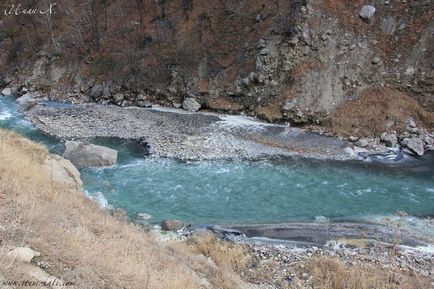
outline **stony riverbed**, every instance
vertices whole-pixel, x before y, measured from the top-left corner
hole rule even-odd
[[[148,144],[153,156],[192,160],[247,158],[252,159],[256,158],[278,156],[298,156],[321,159],[330,159],[343,160],[352,158],[343,148],[349,143],[344,141],[284,125],[270,124],[258,121],[252,118],[240,116],[220,115],[213,113],[190,113],[177,109],[166,109],[159,107],[149,109],[133,107],[125,108],[112,105],[80,104],[64,104],[36,101],[24,111],[27,118],[36,124],[38,128],[47,133],[65,139],[81,139],[97,137],[115,137],[140,140]]]

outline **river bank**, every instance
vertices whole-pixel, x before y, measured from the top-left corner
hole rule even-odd
[[[246,159],[252,160],[264,158],[283,157],[290,157],[325,160],[367,160],[387,164],[400,163],[415,159],[416,153],[409,149],[397,146],[397,135],[385,134],[382,138],[395,138],[390,147],[387,142],[380,139],[339,138],[302,128],[292,127],[288,124],[273,124],[260,121],[254,118],[240,115],[225,115],[209,112],[190,112],[180,109],[155,106],[147,108],[82,103],[76,104],[51,101],[44,98],[34,98],[29,93],[19,100],[24,115],[40,129],[47,134],[56,136],[64,140],[86,140],[99,137],[110,137],[136,140],[143,145],[151,156],[187,160]],[[426,131],[412,127],[413,131],[419,133],[425,131],[427,142],[432,140]],[[407,141],[411,139],[407,132]],[[433,147],[427,144],[428,150]],[[421,150],[423,155],[423,142]]]
[[[302,248],[288,246],[275,240],[260,238],[235,239],[236,243],[215,241],[213,236],[208,238],[200,229],[187,238],[187,243],[169,240],[165,243],[152,243],[138,254],[124,259],[121,247],[114,259],[112,255],[107,256],[107,251],[99,247],[98,238],[104,237],[105,243],[110,242],[111,249],[125,238],[133,234],[134,240],[126,249],[129,253],[133,249],[138,252],[145,242],[142,238],[140,228],[128,229],[129,225],[122,221],[114,222],[82,195],[59,191],[53,200],[57,204],[54,208],[52,203],[43,201],[53,190],[53,184],[49,184],[48,175],[37,181],[47,183],[43,186],[38,184],[39,190],[44,190],[41,196],[36,194],[37,210],[30,210],[33,214],[38,214],[37,223],[32,223],[32,227],[45,228],[32,231],[25,244],[41,253],[31,264],[32,271],[41,270],[52,276],[59,276],[62,280],[83,285],[89,282],[103,285],[107,282],[91,274],[81,274],[79,278],[74,268],[69,269],[70,275],[60,269],[65,266],[79,266],[84,262],[90,262],[102,270],[123,272],[118,264],[135,264],[144,267],[140,256],[156,249],[159,262],[163,264],[168,283],[159,284],[156,276],[149,278],[156,288],[171,288],[170,284],[177,284],[170,273],[171,267],[164,248],[174,245],[171,258],[184,258],[182,262],[197,265],[197,256],[183,256],[186,244],[207,258],[208,262],[200,263],[200,268],[212,268],[219,278],[212,277],[208,272],[200,278],[193,276],[179,280],[187,288],[195,288],[193,284],[201,284],[206,288],[219,288],[218,280],[225,280],[226,288],[308,288],[315,284],[327,284],[327,279],[319,275],[313,268],[331,267],[324,272],[336,277],[336,270],[342,270],[341,283],[360,274],[371,274],[382,268],[383,276],[375,280],[376,284],[392,282],[405,288],[406,284],[417,286],[407,288],[429,288],[433,283],[432,261],[433,256],[427,243],[408,243],[408,236],[402,232],[394,236],[390,228],[384,236],[397,238],[397,244],[362,238],[365,232],[355,225],[350,230],[361,235],[332,235],[327,227],[334,226],[329,224],[316,225],[322,232],[319,237],[324,236],[324,231],[328,232],[323,244],[308,244]],[[90,227],[86,238],[80,238],[81,246],[71,249],[71,244],[63,238],[65,234],[75,234],[75,229],[65,222],[60,223],[52,222],[52,218],[70,220],[77,218],[77,212],[81,217],[81,225]],[[10,176],[21,177],[23,173],[32,174],[34,170],[23,170],[31,166],[27,163],[17,163],[13,161],[12,154],[1,154],[9,160],[1,164],[16,169]],[[1,141],[7,143],[0,148],[5,149],[14,144],[15,149],[26,156],[26,160],[30,163],[32,151],[28,149],[24,150],[20,146],[30,144],[26,141],[12,141],[2,137]],[[25,213],[30,204],[27,197],[14,200],[12,195],[6,195],[8,201],[21,202],[19,207],[16,203],[9,208],[22,208]],[[220,271],[221,266],[229,266],[233,266],[237,275],[229,277]],[[253,228],[258,232],[273,231],[283,233],[280,228],[261,225],[263,229]],[[45,241],[48,237],[56,241],[56,255],[51,254],[52,248]],[[2,223],[3,231],[8,237],[18,224],[14,227]],[[225,263],[222,258],[238,260],[246,258],[245,263]],[[7,239],[8,243],[7,250],[13,250],[17,246],[14,240]],[[91,259],[104,253],[104,264]],[[131,278],[143,281],[140,276],[129,273]],[[53,228],[60,230],[63,234],[52,234]],[[46,205],[50,206],[50,213],[45,217]],[[302,225],[304,232],[309,232],[308,225]],[[125,281],[109,280],[118,285]],[[0,184],[21,184],[9,181]],[[418,276],[413,281],[408,281],[411,276]],[[123,236],[119,236],[116,232],[121,229]],[[73,205],[78,201],[83,202],[80,206]],[[382,237],[381,230],[374,233]],[[2,275],[11,278],[8,274],[2,271]],[[65,210],[65,206],[72,206],[70,210]],[[252,227],[246,226],[246,234]],[[97,251],[91,254],[87,248]],[[387,279],[392,275],[398,279]],[[24,270],[22,277],[29,273]],[[22,226],[30,224],[26,220]],[[152,266],[148,271],[154,272]],[[67,211],[68,217],[63,216]],[[417,246],[412,248],[405,245]],[[213,285],[207,286],[208,281]],[[70,258],[75,260],[72,264]],[[66,201],[61,201],[64,196]],[[368,234],[364,237],[372,237]],[[280,237],[276,235],[268,237]],[[44,225],[40,227],[39,222]]]
[[[351,158],[343,149],[345,142],[285,125],[274,125],[258,121],[252,118],[240,116],[220,115],[212,113],[189,113],[179,109],[169,109],[160,107],[152,108],[142,108],[132,107],[124,108],[112,105],[79,104],[52,105],[48,102],[36,102],[32,107],[24,111],[26,117],[34,123],[40,129],[48,134],[55,135],[63,139],[81,139],[99,137],[113,137],[140,140],[148,145],[151,155],[158,157],[164,157],[187,160],[224,159],[235,159],[239,158],[254,159],[277,156],[299,156],[323,159],[337,159],[342,160]]]
[[[238,141],[240,131],[264,138],[263,134],[272,129],[276,133],[264,136],[278,138],[280,126],[259,122],[249,118],[210,114],[194,114],[183,111],[168,112],[162,108],[147,109],[123,108],[115,106],[87,105],[76,106],[69,103],[53,102],[43,99],[24,101],[20,98],[21,108],[38,119],[38,110],[44,111],[41,118],[57,131],[79,136],[80,140],[107,146],[119,151],[119,159],[116,165],[100,169],[80,168],[88,195],[107,205],[124,209],[133,221],[141,212],[151,216],[151,222],[157,223],[164,219],[177,219],[198,224],[301,222],[312,222],[318,218],[328,219],[332,222],[350,220],[357,222],[373,221],[379,224],[381,218],[395,214],[397,210],[402,210],[419,220],[432,214],[432,155],[412,159],[405,154],[399,161],[378,156],[373,163],[368,156],[362,161],[356,160],[336,161],[295,157],[282,157],[277,154],[258,154],[247,146],[243,147],[249,158],[241,159],[239,152],[224,144],[222,151],[213,146],[199,148],[207,153],[201,161],[189,149],[197,147],[197,143],[186,141],[190,137],[201,137],[200,129],[212,131],[205,137],[220,138],[219,134],[211,133],[221,129],[225,134],[234,133],[234,139]],[[69,136],[50,138],[24,119],[14,98],[3,98],[2,103],[2,112],[9,115],[2,123],[7,128],[18,131],[34,140],[43,142],[58,154],[63,154],[62,141]],[[145,138],[138,138],[150,131],[150,135],[159,141],[162,153],[176,153],[181,159],[159,157]],[[299,142],[312,143],[312,136],[331,142],[338,140],[304,131],[303,134],[294,135],[290,142]],[[228,152],[237,153],[233,159],[205,159],[212,157],[219,157]],[[108,119],[133,119],[132,123],[123,120],[119,129],[116,122],[102,122]],[[105,136],[120,135],[123,137],[94,137],[96,132]],[[181,139],[177,148],[173,141],[175,137]],[[145,130],[135,129],[141,124]],[[211,120],[208,125],[201,119]],[[69,118],[73,119],[72,124],[66,122]],[[189,162],[187,156],[197,161]],[[158,125],[155,120],[164,119]],[[298,128],[283,127],[290,130]],[[135,111],[131,117],[129,111]]]
[[[434,245],[433,240],[410,232],[400,228],[400,221],[392,220],[388,226],[381,226],[372,224],[339,223],[317,224],[302,223],[213,226],[187,226],[172,234],[164,233],[162,239],[166,242],[173,240],[186,240],[205,237],[211,235],[226,241],[241,244],[246,247],[251,258],[249,265],[241,272],[242,276],[251,283],[268,286],[267,288],[311,288],[316,282],[314,278],[318,278],[312,266],[318,269],[325,265],[329,268],[323,274],[330,270],[334,271],[328,277],[334,279],[337,274],[345,275],[349,268],[360,270],[357,274],[364,275],[360,272],[374,269],[369,278],[375,276],[374,271],[381,267],[387,271],[382,274],[400,276],[410,273],[422,276],[429,279],[430,286],[434,285]],[[415,282],[410,288],[421,288],[425,285]],[[408,288],[402,283],[396,282],[397,288]],[[375,285],[379,287],[382,281],[377,280]],[[336,288],[330,283],[327,288]]]

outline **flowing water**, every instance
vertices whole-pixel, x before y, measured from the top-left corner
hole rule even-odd
[[[428,219],[419,219],[434,215],[434,158],[432,154],[419,162],[417,166],[410,168],[397,167],[393,168],[367,163],[313,161],[286,159],[254,161],[214,161],[184,162],[175,160],[144,157],[140,147],[131,142],[115,139],[99,138],[92,141],[117,149],[119,153],[118,165],[102,169],[81,169],[82,179],[90,196],[104,196],[110,206],[123,208],[134,219],[138,213],[146,213],[152,216],[150,222],[157,222],[163,219],[178,219],[195,223],[253,223],[338,220],[379,221],[382,216],[393,215],[399,210],[417,218],[408,218],[410,223],[414,220],[423,220],[413,226],[421,226]],[[42,133],[25,120],[17,110],[17,105],[12,98],[0,97],[0,127],[17,131],[34,140],[45,143],[53,152],[61,153],[62,145],[59,141]]]

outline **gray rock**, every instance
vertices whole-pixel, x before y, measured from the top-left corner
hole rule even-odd
[[[106,147],[90,144],[84,144],[80,142],[72,141],[68,141],[64,144],[66,148],[63,157],[69,160],[74,164],[78,166],[87,167],[99,167],[110,166],[116,164],[117,158],[117,151]]]
[[[152,216],[146,213],[140,213],[137,215],[137,219],[138,218],[142,220],[148,220],[152,218]]]
[[[201,107],[201,106],[197,101],[196,99],[192,98],[187,98],[183,100],[182,107],[186,110],[191,112],[195,112],[199,110]]]
[[[20,91],[20,95],[23,95],[29,92],[29,91],[26,87],[22,87]]]
[[[410,119],[407,119],[405,123],[406,123],[409,127],[414,128],[417,126],[415,120],[412,118],[408,118]]]
[[[374,58],[373,58],[371,62],[374,64],[379,64],[381,60],[379,59],[381,58],[376,57]]]
[[[32,95],[29,93],[27,93],[23,95],[16,100],[19,105],[23,105],[29,101],[32,100]]]
[[[294,99],[289,99],[285,100],[285,101],[282,107],[282,110],[286,111],[290,111],[294,109],[295,107],[296,109],[297,101],[294,97]]]
[[[260,49],[266,47],[266,42],[265,40],[261,38],[258,42],[257,44],[257,48]]]
[[[405,29],[406,28],[406,24],[405,23],[401,23],[398,28],[399,31],[401,31]]]
[[[347,154],[352,155],[356,154],[355,153],[354,149],[350,147],[345,147],[344,150]]]
[[[412,67],[411,66],[409,67],[405,70],[404,75],[409,76],[413,76],[415,74],[416,70]]]
[[[9,87],[4,88],[1,92],[1,94],[3,94],[5,96],[11,96],[12,94],[12,89]]]
[[[19,260],[26,263],[30,263],[33,258],[37,256],[40,256],[40,253],[33,250],[27,247],[18,247],[8,253],[8,256],[14,259]]]
[[[254,82],[258,80],[258,76],[256,72],[252,72],[249,74],[249,78],[251,82]]]
[[[407,138],[410,138],[411,134],[406,131],[402,133],[401,133],[399,137],[400,140]]]
[[[50,175],[54,181],[63,185],[69,188],[75,189],[82,192],[82,187],[83,183],[80,176],[80,173],[74,165],[68,160],[58,155],[54,154],[49,154],[44,161],[43,166],[43,170],[46,171],[47,175]]]
[[[91,90],[90,95],[93,98],[98,98],[102,96],[104,92],[104,87],[101,85],[94,85]]]
[[[357,141],[356,144],[357,146],[362,147],[367,147],[369,144],[368,140],[364,139],[361,139]]]
[[[395,32],[397,27],[397,23],[394,17],[388,17],[382,19],[380,25],[381,30],[385,33],[391,35]]]
[[[397,134],[391,133],[383,133],[381,136],[381,140],[384,142],[387,147],[393,147],[398,143],[398,139],[396,135]]]
[[[348,141],[353,142],[357,142],[355,141],[359,140],[359,137],[354,136],[350,136],[348,139]]]
[[[184,223],[180,222],[182,221],[174,220],[163,220],[161,223],[161,229],[165,231],[173,231],[175,232],[182,229],[184,227]]]
[[[400,146],[406,147],[407,146],[409,141],[410,141],[410,138],[408,137],[404,138],[403,138],[400,143],[402,145]]]
[[[370,5],[366,5],[362,7],[359,13],[359,16],[363,19],[367,21],[370,21],[373,17],[375,13],[376,9],[376,8]]]
[[[260,51],[260,55],[268,55],[270,51],[268,50],[270,49],[265,48]]]
[[[413,134],[420,134],[420,129],[416,127],[412,127],[408,125],[407,124],[406,129],[407,131]]]
[[[304,114],[303,113],[300,109],[297,109],[294,114],[294,116],[299,118],[303,118]]]
[[[176,108],[181,108],[182,106],[182,104],[177,102],[173,102],[173,106]]]
[[[125,96],[124,98],[124,94],[120,93],[116,93],[113,98],[116,103],[118,103],[124,100]]]
[[[390,128],[392,128],[395,124],[396,126],[396,122],[395,119],[391,118],[388,118],[385,122],[385,127]]]
[[[425,136],[424,141],[426,145],[431,146],[432,146],[434,141],[432,137],[428,136]]]
[[[407,147],[412,151],[416,153],[417,155],[422,156],[424,153],[424,144],[421,138],[415,137],[411,137],[413,138],[410,138],[407,144]]]
[[[152,103],[148,100],[143,100],[145,101],[139,101],[137,104],[138,108],[139,107],[149,108],[152,107]]]

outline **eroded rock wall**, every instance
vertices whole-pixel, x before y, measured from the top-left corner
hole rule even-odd
[[[153,103],[178,106],[187,98],[195,98],[204,108],[233,113],[245,113],[273,121],[290,121],[294,123],[325,123],[333,112],[343,104],[358,98],[367,89],[385,86],[398,90],[415,99],[422,108],[434,112],[433,52],[434,6],[433,1],[397,0],[391,1],[375,0],[368,3],[376,8],[371,20],[361,19],[359,12],[366,2],[359,0],[279,0],[271,1],[243,0],[201,1],[197,0],[133,1],[62,1],[57,3],[56,14],[48,17],[21,15],[3,15],[0,24],[0,41],[3,53],[0,58],[6,80],[24,83],[33,90],[41,90],[56,98],[69,98],[118,104],[123,106]]]

